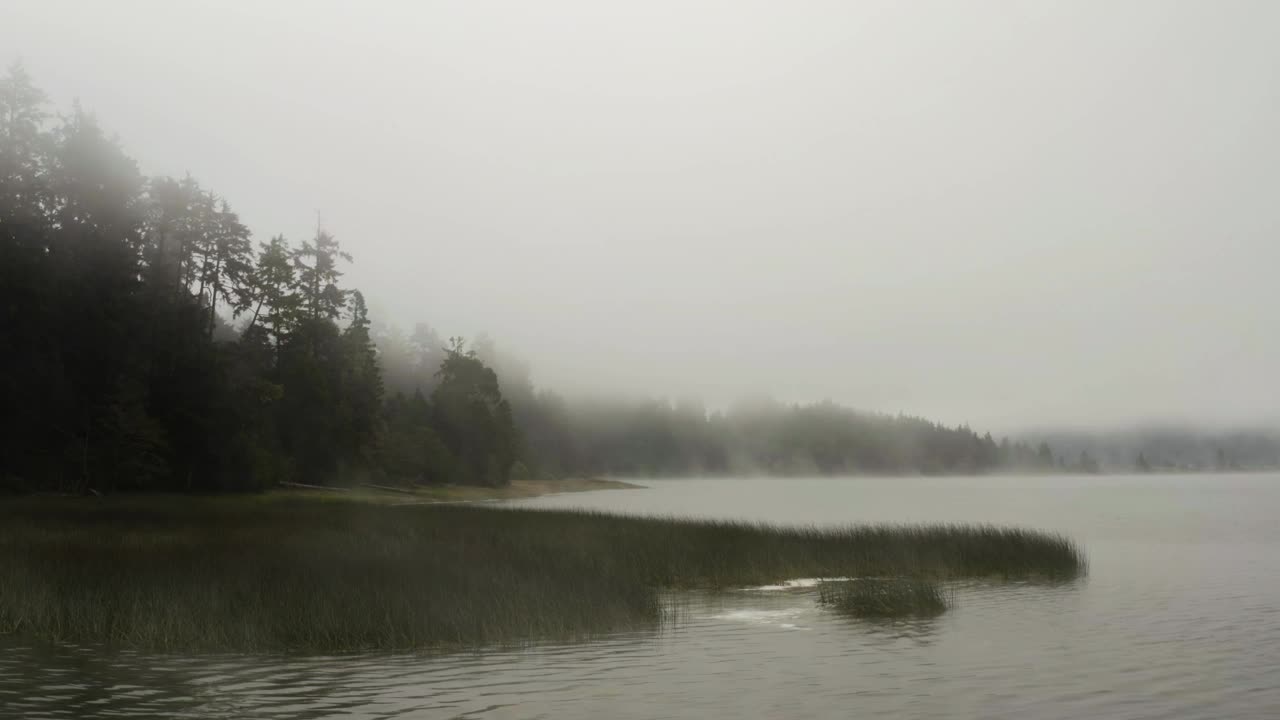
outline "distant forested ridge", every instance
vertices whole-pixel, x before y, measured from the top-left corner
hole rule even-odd
[[[15,64],[0,82],[0,457],[0,488],[70,492],[249,490],[285,482],[334,483],[347,482],[505,484],[514,476],[669,475],[696,473],[955,473],[1015,469],[1052,470],[1064,464],[1045,443],[1035,447],[909,417],[861,413],[828,403],[795,407],[763,403],[719,414],[659,401],[570,401],[532,386],[526,369],[501,357],[489,342],[444,341],[424,325],[409,335],[373,327],[362,293],[343,284],[343,269],[352,259],[323,227],[300,243],[278,236],[256,241],[226,200],[191,178],[145,177],[117,143],[79,106],[56,119],[22,67]]]
[[[1138,472],[1219,472],[1268,470],[1280,468],[1280,431],[1263,427],[1250,429],[1218,430],[1197,429],[1193,427],[1154,426],[1105,432],[1059,431],[1048,430],[1026,434],[1023,438],[1026,442],[1048,442],[1068,456],[1085,455],[1095,458],[1102,471],[1119,473]]]
[[[482,335],[472,344],[479,360],[496,371],[521,436],[520,471],[540,476],[672,476],[703,474],[813,475],[859,473],[912,474],[955,474],[999,471],[1052,472],[1078,469],[1055,454],[1049,445],[1002,441],[964,426],[948,427],[917,417],[856,411],[830,402],[802,405],[760,399],[738,403],[726,410],[709,412],[698,403],[614,397],[568,397],[534,387],[527,364]],[[430,392],[436,382],[430,370],[440,357],[438,335],[423,322],[408,334],[394,327],[376,326],[374,335],[390,393]]]

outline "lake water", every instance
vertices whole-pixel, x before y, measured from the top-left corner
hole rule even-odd
[[[817,608],[813,590],[751,590],[679,597],[675,620],[652,632],[623,634],[589,643],[423,657],[378,655],[340,658],[164,657],[71,650],[0,649],[0,718],[828,718],[1280,718],[1280,475],[1272,475],[890,479],[708,479],[646,482],[647,489],[545,497],[511,503],[529,507],[583,507],[602,510],[818,524],[866,522],[989,522],[1060,531],[1080,541],[1091,560],[1088,578],[1069,585],[967,584],[956,587],[955,609],[932,621],[878,623],[843,619]]]

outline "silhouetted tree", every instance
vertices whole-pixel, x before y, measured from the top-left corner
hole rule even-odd
[[[440,381],[432,395],[435,426],[442,440],[455,456],[459,481],[495,485],[507,485],[511,468],[516,458],[517,439],[509,405],[503,398],[496,373],[482,362],[474,351],[467,351],[461,338],[452,338],[439,372]]]
[[[351,256],[342,251],[333,236],[321,229],[317,233],[313,241],[305,242],[291,254],[301,294],[300,306],[305,317],[313,321],[333,320],[339,317],[346,302],[346,292],[338,287],[337,282],[341,275],[336,263],[341,258],[351,263]]]

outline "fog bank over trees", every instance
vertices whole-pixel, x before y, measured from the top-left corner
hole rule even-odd
[[[227,201],[191,178],[145,177],[117,142],[79,105],[55,119],[25,69],[16,63],[0,81],[0,348],[0,385],[4,399],[0,412],[0,488],[104,493],[119,490],[201,491],[262,489],[284,482],[337,483],[380,478],[400,468],[386,428],[401,426],[398,408],[385,406],[382,379],[364,297],[342,280],[351,257],[323,226],[298,243],[279,235],[257,242]],[[515,460],[516,432],[494,376],[460,340],[442,347],[429,409],[407,421],[419,432],[418,453],[434,452],[433,481],[498,485],[506,483]]]
[[[56,119],[23,65],[14,64],[0,80],[0,342],[0,380],[6,401],[0,409],[0,488],[67,492],[257,490],[280,484],[425,483],[504,485],[514,477],[611,474],[615,475],[913,473],[969,473],[1011,469],[1060,470],[1049,447],[1000,442],[965,427],[947,427],[918,418],[860,412],[829,403],[801,406],[759,403],[716,414],[697,406],[651,401],[569,401],[530,382],[528,368],[483,336],[470,346],[460,336],[443,339],[423,323],[409,333],[373,326],[364,294],[345,282],[353,258],[323,225],[301,242],[277,235],[259,241],[226,200],[191,177],[146,176],[96,118],[78,105]]]
[[[1280,261],[1280,95],[1274,92],[1280,4],[1248,0],[1100,2],[707,2],[347,3],[304,0],[192,2],[8,0],[0,5],[0,67],[21,57],[60,109],[79,99],[119,133],[146,173],[181,179],[189,172],[227,197],[258,243],[280,233],[295,244],[315,237],[316,217],[357,261],[343,268],[345,283],[407,332],[426,319],[446,337],[487,332],[528,359],[538,385],[567,393],[694,397],[717,409],[763,391],[786,403],[822,401],[1008,433],[1042,425],[1116,427],[1154,420],[1230,426],[1280,421],[1280,333],[1274,332]]]
[[[1280,467],[1280,430],[1264,427],[1227,429],[1208,429],[1201,427],[1164,425],[1110,430],[1043,430],[1020,433],[1019,438],[1028,443],[1045,442],[1052,445],[1063,457],[1073,458],[1085,455],[1096,460],[1103,471],[1121,473],[1174,472],[1219,472],[1273,470]]]

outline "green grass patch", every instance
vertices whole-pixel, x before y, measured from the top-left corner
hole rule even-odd
[[[982,526],[873,526],[824,529],[454,505],[400,506],[269,495],[231,498],[151,497],[92,499],[42,498],[8,499],[0,509],[0,631],[38,640],[166,651],[311,652],[414,650],[586,637],[620,630],[658,627],[663,618],[662,590],[687,588],[720,589],[814,576],[1069,579],[1085,572],[1083,553],[1067,538],[1032,531]]]
[[[897,578],[864,578],[842,581],[825,582],[819,585],[819,602],[846,616],[866,618],[932,617],[941,614],[951,607],[950,596],[937,581],[926,578],[901,577]]]

